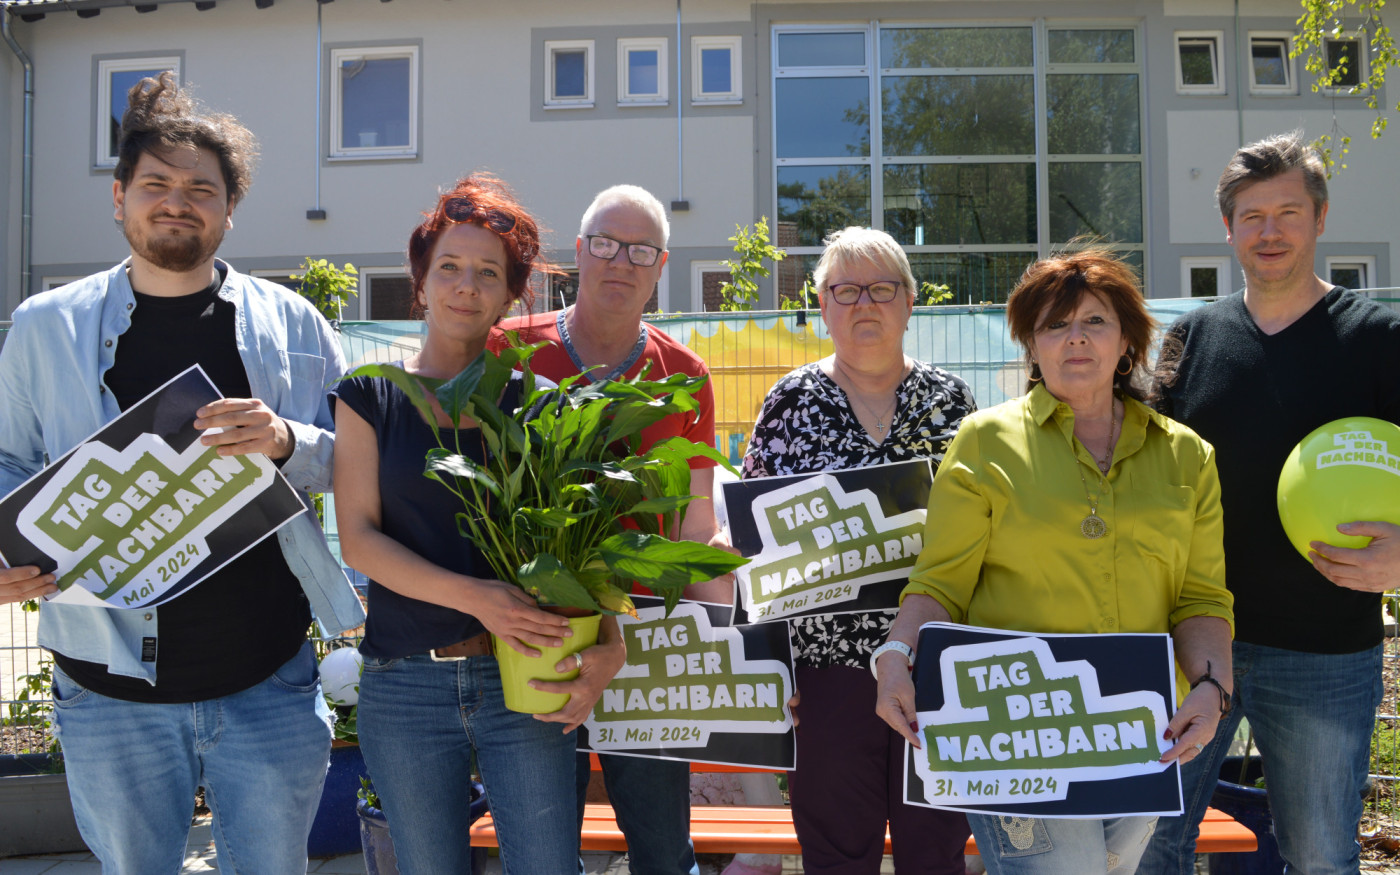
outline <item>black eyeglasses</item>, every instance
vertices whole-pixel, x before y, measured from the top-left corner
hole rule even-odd
[[[871,301],[875,303],[885,303],[893,300],[903,283],[899,281],[882,281],[865,285],[853,283],[840,283],[827,286],[828,290],[836,302],[845,305],[851,305],[858,302],[862,293],[867,291]]]
[[[481,209],[469,199],[465,197],[454,197],[447,200],[443,206],[444,217],[455,223],[466,223],[475,219],[491,230],[499,234],[509,233],[516,225],[515,217],[494,209]]]
[[[626,243],[601,235],[587,235],[588,249],[592,256],[606,260],[612,260],[621,248],[626,247],[628,261],[633,265],[641,267],[649,267],[655,264],[662,250],[657,247],[641,243]]]

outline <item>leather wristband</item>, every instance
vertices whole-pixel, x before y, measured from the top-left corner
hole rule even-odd
[[[1220,712],[1222,717],[1227,716],[1231,710],[1231,696],[1217,679],[1212,676],[1210,662],[1207,661],[1207,671],[1190,684],[1190,690],[1194,690],[1203,683],[1208,683],[1216,687],[1220,696]]]

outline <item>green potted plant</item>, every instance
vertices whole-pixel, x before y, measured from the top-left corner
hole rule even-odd
[[[678,602],[685,587],[729,572],[748,561],[709,545],[675,540],[691,500],[689,459],[702,456],[734,470],[716,449],[675,436],[638,453],[640,431],[664,417],[697,410],[695,395],[705,380],[677,374],[660,381],[647,381],[645,372],[632,379],[586,382],[579,375],[567,379],[556,389],[537,389],[528,360],[543,344],[522,347],[513,335],[510,346],[498,354],[488,351],[455,377],[445,381],[416,377],[395,364],[367,364],[351,374],[386,378],[403,391],[428,422],[435,421],[432,398],[454,423],[469,417],[478,423],[485,450],[485,463],[474,462],[462,450],[458,432],[453,446],[441,445],[427,453],[424,473],[457,494],[464,509],[455,515],[458,530],[481,550],[499,579],[517,585],[541,603],[567,613],[585,612],[563,650],[529,658],[497,642],[507,708],[537,713],[559,709],[568,698],[529,689],[528,679],[557,679],[552,667],[564,654],[589,647],[588,625],[596,641],[598,613],[636,613],[628,593],[633,580],[665,599],[668,610]],[[526,391],[517,409],[505,412],[497,405],[516,366],[523,368]]]

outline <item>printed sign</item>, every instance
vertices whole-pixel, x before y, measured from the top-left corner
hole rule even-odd
[[[793,724],[787,705],[793,689],[790,647],[786,623],[736,628],[722,626],[730,607],[682,601],[668,618],[660,598],[633,596],[639,618],[617,617],[627,650],[627,662],[603,693],[579,733],[579,748],[600,752],[779,769],[794,767]]]
[[[737,595],[735,623],[752,623],[817,614],[850,613],[894,608],[922,546],[932,468],[926,459],[843,470],[726,482],[721,485],[731,542],[751,563],[735,571]]]
[[[49,600],[114,608],[140,608],[159,604],[192,587],[306,509],[269,458],[261,454],[222,456],[199,442],[200,432],[193,427],[196,409],[222,396],[197,365],[158,389],[0,501],[0,556],[8,566],[33,565],[57,573],[59,590]]]
[[[1112,635],[1032,635],[936,623],[921,628],[914,680],[922,751],[906,745],[906,798],[909,803],[974,812],[1039,817],[1099,817],[1181,813],[1179,768],[1160,764],[1159,758],[1172,744],[1161,739],[1176,700],[1171,638],[1164,634]]]

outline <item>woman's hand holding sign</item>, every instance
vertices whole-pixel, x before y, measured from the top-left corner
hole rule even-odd
[[[51,573],[41,574],[37,566],[22,566],[14,568],[0,567],[0,604],[16,603],[44,596],[57,591],[55,575]]]
[[[200,440],[204,445],[216,447],[219,455],[241,455],[255,452],[264,454],[274,461],[280,461],[290,457],[295,447],[295,442],[287,423],[259,399],[229,399],[225,398],[199,408],[194,426],[199,429],[223,429],[216,433],[206,433]]]
[[[916,749],[923,748],[917,733],[917,713],[915,705],[915,691],[909,666],[913,663],[894,651],[881,655],[876,666],[878,686],[876,710],[877,714]],[[888,637],[887,641],[917,642],[920,627],[927,622],[952,622],[949,613],[937,600],[925,595],[911,594],[905,598]]]

